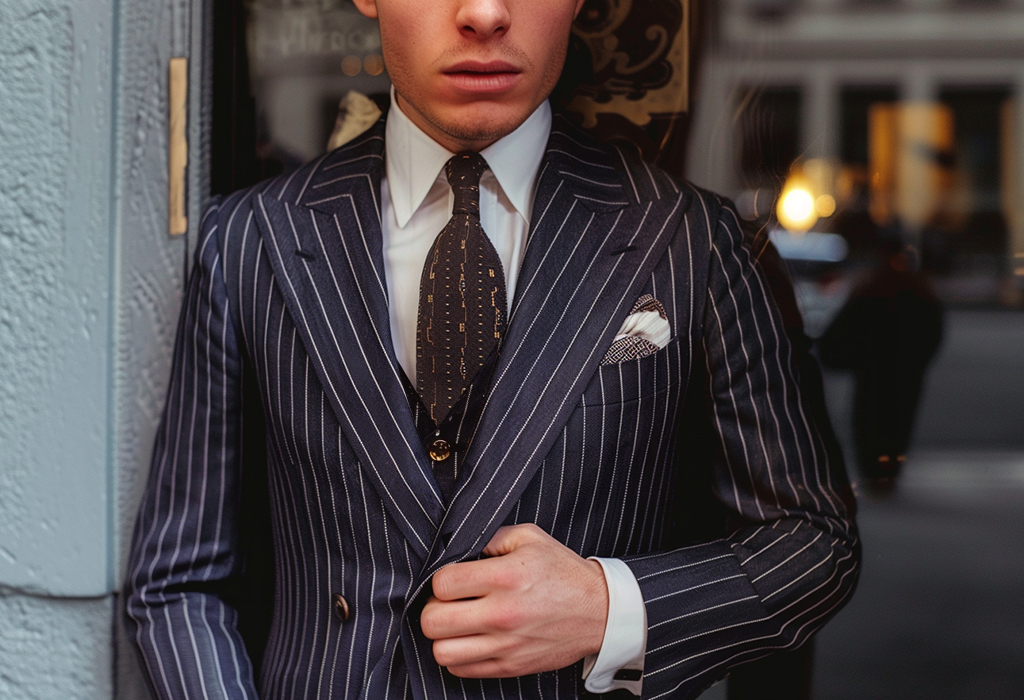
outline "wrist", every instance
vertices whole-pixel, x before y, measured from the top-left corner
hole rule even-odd
[[[589,617],[592,623],[588,626],[589,632],[586,638],[588,641],[584,655],[598,654],[602,648],[606,631],[609,611],[609,594],[607,580],[603,567],[596,561],[589,558],[586,562],[590,581],[588,588],[589,593],[588,600],[593,601],[592,613]]]

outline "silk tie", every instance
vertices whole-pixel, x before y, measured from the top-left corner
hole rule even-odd
[[[504,334],[506,310],[505,278],[500,258],[482,228],[479,212],[479,184],[481,175],[488,167],[483,157],[474,152],[463,152],[450,159],[445,166],[447,178],[454,194],[453,215],[437,237],[427,257],[421,277],[417,332],[417,391],[435,423],[440,424],[491,354],[496,351]]]

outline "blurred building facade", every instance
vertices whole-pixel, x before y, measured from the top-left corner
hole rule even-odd
[[[1024,274],[1024,61],[1024,3],[1020,0],[722,0],[709,31],[714,33],[701,77],[687,175],[699,184],[735,197],[748,218],[763,218],[794,173],[807,178],[818,196],[829,195],[837,206],[833,214],[820,210],[815,231],[842,231],[855,254],[871,242],[858,240],[865,230],[898,231],[919,251],[925,269],[951,280],[943,287],[957,300],[1020,304],[1020,275]]]

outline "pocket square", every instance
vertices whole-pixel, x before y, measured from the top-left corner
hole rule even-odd
[[[601,365],[615,364],[638,359],[650,355],[667,346],[671,336],[671,330],[663,304],[648,293],[638,299],[627,316],[602,360]]]

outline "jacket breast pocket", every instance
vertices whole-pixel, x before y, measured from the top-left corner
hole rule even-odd
[[[657,352],[639,359],[600,366],[585,390],[581,400],[581,406],[610,405],[627,403],[666,391],[679,383],[686,368],[683,346],[679,337],[675,337],[663,348]]]

